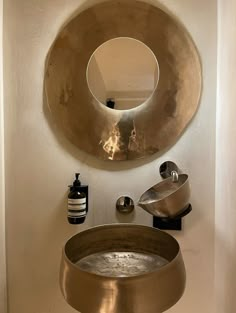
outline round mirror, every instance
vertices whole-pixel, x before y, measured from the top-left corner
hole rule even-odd
[[[121,110],[125,110],[134,108],[140,105],[150,98],[155,90],[156,89],[159,77],[159,67],[155,56],[149,47],[140,41],[129,37],[121,37],[112,39],[99,46],[92,55],[88,63],[87,70],[87,81],[90,91],[95,98],[101,103],[112,109]]]
[[[49,52],[45,68],[44,93],[44,107],[52,124],[53,130],[56,123],[55,131],[60,142],[62,132],[67,139],[81,150],[103,160],[130,160],[142,158],[155,153],[160,153],[175,143],[189,123],[193,117],[198,107],[201,94],[202,77],[201,62],[195,45],[188,33],[173,17],[159,8],[142,1],[110,0],[95,5],[76,15],[59,33]],[[158,82],[158,63],[160,68],[160,78]],[[103,75],[103,65],[108,76]],[[115,109],[107,108],[107,101],[110,106]],[[100,90],[103,83],[103,92]]]

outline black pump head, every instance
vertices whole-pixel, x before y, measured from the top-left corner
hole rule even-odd
[[[79,177],[80,173],[76,173],[75,175],[76,179],[74,180],[73,185],[74,187],[82,185],[81,184],[81,183],[79,179]]]

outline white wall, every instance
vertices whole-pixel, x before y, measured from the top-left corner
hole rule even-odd
[[[129,194],[136,202],[142,193],[159,179],[158,170],[160,164],[166,160],[173,160],[190,175],[192,187],[192,203],[194,210],[185,220],[184,229],[181,233],[175,234],[181,245],[187,270],[187,286],[185,294],[178,304],[168,311],[174,313],[209,313],[213,311],[214,239],[214,220],[215,122],[216,62],[216,0],[182,0],[176,1],[162,0],[160,5],[173,12],[188,29],[197,45],[202,56],[204,85],[201,104],[195,118],[184,134],[173,147],[160,157],[154,156],[145,161],[137,161],[118,164],[114,164],[97,161],[74,148],[63,137],[59,140],[52,130],[43,107],[43,71],[46,54],[59,29],[76,9],[81,9],[91,4],[91,1],[73,0],[6,0],[4,10],[5,97],[6,149],[6,213],[9,304],[9,313],[71,313],[75,311],[64,302],[58,287],[58,273],[61,249],[68,237],[89,226],[120,221],[130,221],[143,224],[151,225],[151,216],[137,207],[135,215],[131,218],[123,219],[115,214],[115,202],[120,195]],[[66,202],[67,186],[72,180],[74,172],[80,170],[83,183],[88,183],[90,187],[90,211],[85,225],[78,227],[68,225],[66,219]],[[154,5],[159,2],[153,0]]]
[[[235,1],[231,0],[226,1],[218,0],[218,15],[219,20],[218,35],[218,51],[219,55],[218,60],[218,92],[216,136],[217,149],[216,150],[216,261],[215,274],[216,278],[215,282],[216,290],[216,313],[232,313],[236,312],[235,290],[236,290],[236,272],[235,270],[236,258],[236,169],[235,163],[236,157],[236,125],[235,121],[236,115],[236,90],[235,86],[236,66],[236,47],[235,43],[236,37],[236,18],[235,20],[236,5]]]

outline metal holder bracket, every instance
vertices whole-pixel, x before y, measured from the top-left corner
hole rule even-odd
[[[183,209],[182,213],[181,213],[173,218],[163,218],[154,216],[153,219],[153,227],[164,230],[176,230],[178,231],[182,230],[182,218],[188,214],[192,211],[192,207],[190,203]],[[165,179],[172,176],[173,178],[173,173],[176,173],[177,175],[181,173],[181,171],[175,163],[171,161],[165,161],[167,162],[162,163],[159,169],[160,176],[164,179]]]
[[[164,179],[168,178],[169,177],[170,177],[172,172],[177,172],[179,174],[181,173],[180,169],[178,167],[174,162],[170,161],[165,161],[167,162],[162,163],[159,169],[160,176]]]
[[[154,216],[153,219],[153,227],[156,228],[164,230],[178,230],[178,231],[182,230],[182,218],[188,214],[192,211],[192,207],[191,204],[188,204],[188,205],[181,214],[178,215],[173,218],[162,218]]]

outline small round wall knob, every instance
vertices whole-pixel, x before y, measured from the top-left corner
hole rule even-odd
[[[123,214],[127,214],[131,213],[134,209],[134,202],[130,197],[126,196],[123,196],[119,198],[116,203],[116,208],[119,213]]]

